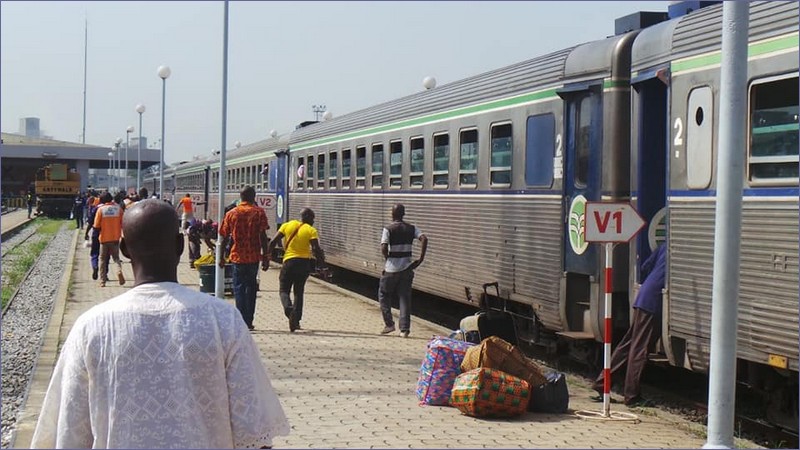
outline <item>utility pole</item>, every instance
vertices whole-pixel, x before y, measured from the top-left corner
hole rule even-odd
[[[84,74],[83,97],[83,116],[82,139],[82,143],[85,144],[86,140],[86,102],[87,80],[87,73],[88,37],[88,18],[85,17],[85,33],[84,56]]]
[[[703,448],[733,448],[736,379],[736,346],[738,313],[742,198],[743,194],[744,156],[746,151],[747,85],[747,71],[749,16],[749,2],[730,1],[723,3],[720,98],[720,116],[716,187],[717,191],[714,244],[710,354],[707,441]]]

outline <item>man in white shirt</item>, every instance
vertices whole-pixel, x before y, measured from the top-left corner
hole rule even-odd
[[[65,342],[49,386],[31,445],[37,448],[270,448],[273,437],[289,434],[289,425],[260,357],[259,352],[238,311],[232,305],[177,284],[177,266],[183,250],[183,238],[177,231],[179,221],[175,209],[161,200],[142,200],[131,207],[124,216],[121,250],[131,260],[136,283],[130,291],[94,307],[78,318]]]
[[[428,244],[428,240],[418,227],[404,221],[405,210],[404,205],[397,203],[391,209],[392,223],[383,228],[381,240],[381,250],[385,260],[385,264],[379,284],[379,302],[385,326],[380,334],[387,334],[395,331],[395,324],[391,313],[392,299],[397,298],[399,306],[399,324],[401,335],[407,339],[410,333],[411,296],[414,271],[424,260]],[[415,240],[420,240],[421,248],[419,259],[412,261],[412,248]]]

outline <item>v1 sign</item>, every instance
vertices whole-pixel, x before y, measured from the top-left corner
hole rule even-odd
[[[586,209],[585,233],[587,242],[628,242],[646,223],[634,208],[628,203],[586,202]]]

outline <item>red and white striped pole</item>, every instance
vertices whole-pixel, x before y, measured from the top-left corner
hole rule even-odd
[[[603,417],[610,417],[610,392],[612,383],[611,374],[611,354],[612,332],[612,312],[613,272],[613,256],[612,258],[613,243],[609,242],[605,244],[605,264],[604,268],[605,282],[604,341],[603,396]]]

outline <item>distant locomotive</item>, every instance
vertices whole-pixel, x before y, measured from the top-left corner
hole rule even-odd
[[[69,170],[67,164],[53,163],[38,169],[34,184],[35,196],[37,200],[37,213],[50,217],[59,218],[67,218],[72,210],[75,197],[79,195],[81,182],[80,175]]]

